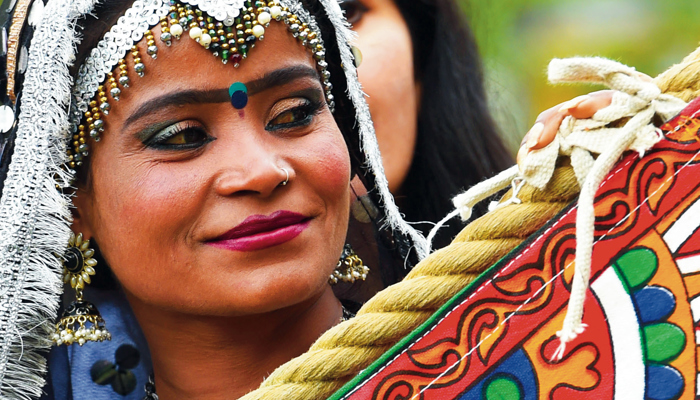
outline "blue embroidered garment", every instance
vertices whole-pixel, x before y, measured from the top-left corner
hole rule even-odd
[[[49,355],[49,372],[43,400],[61,400],[84,399],[97,400],[110,399],[141,400],[144,395],[144,387],[152,370],[151,360],[146,341],[127,301],[121,290],[98,290],[85,288],[85,298],[97,306],[106,323],[108,329],[112,335],[112,340],[98,343],[89,342],[82,346],[75,345],[54,347]]]

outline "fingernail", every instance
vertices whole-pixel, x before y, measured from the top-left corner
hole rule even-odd
[[[560,113],[566,113],[570,110],[577,107],[578,106],[583,102],[589,99],[591,97],[588,95],[582,95],[570,100],[563,103],[562,104],[558,111]]]
[[[533,126],[527,134],[528,139],[525,145],[527,149],[530,149],[538,144],[542,133],[544,130],[544,125],[542,122],[538,122]]]
[[[527,148],[523,147],[521,147],[518,152],[517,157],[516,155],[516,160],[519,166],[523,162],[529,151]]]

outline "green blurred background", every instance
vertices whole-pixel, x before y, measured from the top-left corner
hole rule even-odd
[[[586,85],[566,85],[552,86],[547,83],[546,68],[550,59],[577,56],[600,56],[610,58],[635,67],[640,71],[655,76],[694,50],[700,42],[700,0],[460,0],[472,26],[484,60],[489,98],[497,120],[510,145],[515,148],[540,112],[561,102],[600,88]]]

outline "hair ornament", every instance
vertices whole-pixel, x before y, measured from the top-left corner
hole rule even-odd
[[[134,73],[139,77],[146,76],[146,66],[142,59],[147,55],[157,60],[159,42],[169,46],[184,37],[194,40],[226,64],[230,63],[237,68],[259,41],[263,40],[266,29],[273,20],[284,22],[294,37],[310,50],[316,62],[329,108],[333,111],[335,107],[324,44],[318,26],[308,13],[293,13],[285,4],[285,0],[256,1],[248,0],[136,0],[132,6],[105,35],[80,68],[73,94],[75,100],[71,112],[72,145],[68,151],[68,166],[72,169],[78,168],[89,154],[88,138],[98,141],[105,128],[105,117],[113,107],[112,101],[118,102],[124,89],[131,85],[127,57],[131,57]],[[234,92],[230,93],[233,107],[240,109],[247,105],[247,91],[236,90],[234,103]],[[159,25],[161,30],[158,42],[151,29]],[[145,38],[145,55],[137,44]]]

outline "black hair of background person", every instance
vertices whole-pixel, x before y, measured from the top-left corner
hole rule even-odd
[[[476,42],[463,12],[454,0],[395,0],[411,32],[415,73],[422,90],[419,105],[416,149],[410,170],[402,186],[402,194],[397,198],[407,221],[438,221],[454,209],[450,198],[484,179],[513,165],[514,160],[500,138],[496,125],[489,112],[483,81],[483,72]],[[464,226],[456,217],[436,237],[433,248],[446,246]],[[433,224],[416,225],[427,234]]]

